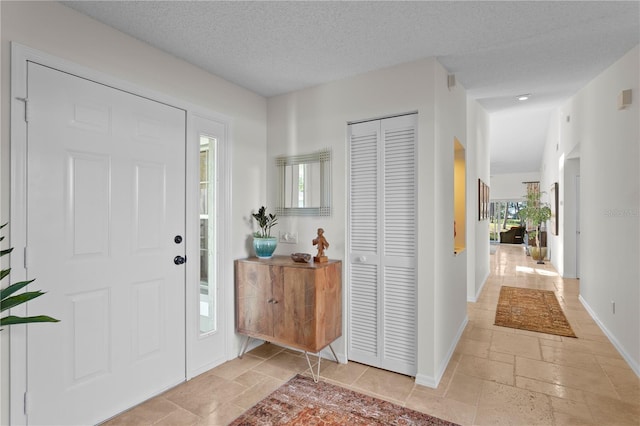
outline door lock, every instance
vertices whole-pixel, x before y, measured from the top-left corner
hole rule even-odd
[[[174,238],[174,242],[177,244],[180,244],[181,243],[183,239],[182,236],[178,235],[177,234]]]
[[[174,264],[179,265],[184,264],[186,261],[186,257],[184,257],[179,255],[174,258]]]

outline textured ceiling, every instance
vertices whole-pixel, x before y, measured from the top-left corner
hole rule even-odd
[[[431,1],[409,2],[316,2],[126,1],[73,1],[64,4],[210,72],[267,97],[426,57],[436,57],[467,91],[470,97],[477,100],[492,114],[491,174],[539,170],[550,109],[565,100],[640,42],[640,3],[636,1],[621,2],[599,1],[435,2]],[[531,92],[531,100],[519,104],[514,96]],[[507,153],[522,157],[515,159],[504,158]]]

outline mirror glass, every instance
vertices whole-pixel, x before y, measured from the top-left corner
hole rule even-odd
[[[330,164],[331,154],[329,150],[324,150],[315,153],[295,156],[283,156],[275,158],[278,169],[279,183],[279,197],[276,213],[282,215],[313,215],[326,216],[330,215]]]
[[[312,208],[320,207],[320,184],[320,163],[302,163],[300,164],[284,166],[285,181],[284,182],[285,191],[284,198],[284,208]]]

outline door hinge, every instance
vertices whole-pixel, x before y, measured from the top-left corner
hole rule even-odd
[[[24,414],[26,415],[28,414],[29,402],[29,396],[28,392],[25,392],[24,395]]]
[[[27,269],[29,268],[28,248],[29,247],[24,247],[24,257],[23,255],[24,263],[24,268]]]
[[[25,113],[24,118],[25,122],[29,123],[30,119],[30,112],[29,101],[27,97],[21,98],[23,97],[17,97],[16,99],[20,101],[24,102],[25,106]]]

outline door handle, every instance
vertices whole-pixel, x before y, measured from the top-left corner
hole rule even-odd
[[[175,257],[173,261],[174,261],[174,264],[179,265],[184,264],[186,261],[186,257],[184,257],[179,255]]]

